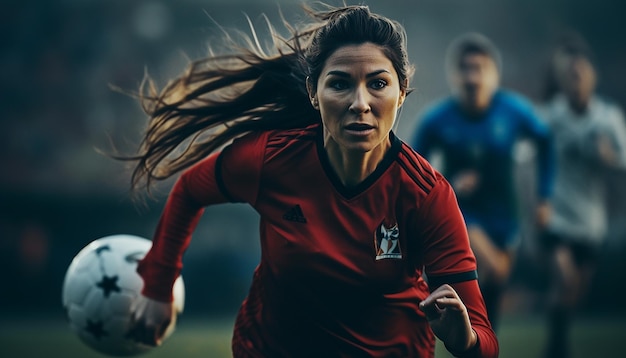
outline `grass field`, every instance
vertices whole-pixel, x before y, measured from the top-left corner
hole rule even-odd
[[[52,357],[75,358],[102,358],[106,356],[97,353],[81,343],[62,319],[47,318],[38,320],[9,318],[0,320],[0,358],[43,358]],[[215,358],[231,357],[230,350],[230,342],[232,323],[230,319],[207,320],[195,321],[189,317],[181,318],[176,332],[160,347],[149,352],[141,357],[152,358],[179,357],[184,358],[206,357]],[[590,357],[594,358],[615,357],[626,357],[623,347],[626,342],[626,321],[625,317],[599,318],[590,317],[578,319],[572,329],[574,357]],[[501,347],[501,358],[523,358],[541,357],[541,351],[544,341],[545,330],[542,317],[505,317],[502,322],[499,336]],[[450,357],[439,345],[436,357]]]

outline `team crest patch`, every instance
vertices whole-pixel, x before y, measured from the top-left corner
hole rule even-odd
[[[388,229],[382,222],[375,234],[375,240],[376,260],[387,259],[401,259],[402,255],[399,238],[399,231],[397,223]]]

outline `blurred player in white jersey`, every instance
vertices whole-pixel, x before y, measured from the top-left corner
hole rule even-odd
[[[551,199],[552,214],[543,240],[554,269],[551,283],[548,335],[546,357],[557,358],[570,356],[568,339],[571,316],[587,291],[591,281],[601,247],[607,234],[607,219],[605,174],[607,169],[626,167],[626,131],[623,113],[619,107],[595,94],[597,75],[588,46],[578,35],[568,34],[558,42],[550,58],[550,73],[547,84],[545,102],[540,111],[552,128],[557,158],[557,170],[553,195]]]

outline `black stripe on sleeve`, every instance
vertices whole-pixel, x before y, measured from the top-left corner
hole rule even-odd
[[[226,197],[229,202],[237,202],[227,189],[224,182],[222,172],[222,166],[223,152],[219,153],[215,163],[215,176],[218,187],[222,194]]]
[[[451,284],[468,281],[474,280],[478,278],[476,269],[471,271],[463,272],[454,274],[440,275],[432,276],[434,275],[427,275],[427,282],[431,291],[435,289],[444,284]]]
[[[419,172],[422,177],[430,186],[434,186],[434,181],[436,181],[436,179],[432,173],[428,172],[428,175],[426,175],[427,172],[416,162],[415,158],[411,157],[404,147],[403,146],[402,151],[402,152],[407,159],[407,160],[416,171]]]
[[[407,166],[406,164],[399,160],[398,159],[398,163],[405,171],[418,186],[426,193],[430,193],[430,191],[413,173]]]

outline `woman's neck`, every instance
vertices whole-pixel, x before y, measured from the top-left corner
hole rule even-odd
[[[371,150],[366,152],[360,151],[348,151],[343,148],[326,133],[324,140],[324,148],[328,156],[328,159],[333,169],[344,186],[348,187],[352,187],[357,185],[364,181],[368,176],[374,172],[391,146],[391,141],[387,138],[377,146]]]

